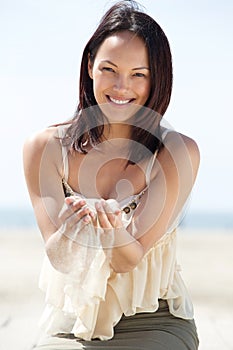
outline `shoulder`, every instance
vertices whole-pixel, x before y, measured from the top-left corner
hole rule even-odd
[[[183,134],[176,131],[169,131],[163,141],[164,146],[161,150],[158,155],[158,159],[163,169],[171,169],[175,166],[178,171],[180,167],[185,167],[185,165],[189,167],[191,166],[193,174],[196,176],[199,167],[200,159],[200,155],[199,148],[195,140],[186,135]]]
[[[27,138],[24,143],[24,149],[28,150],[29,151],[34,151],[38,152],[44,149],[48,143],[49,142],[51,142],[54,138],[58,136],[57,129],[57,127],[50,127],[52,128],[47,128],[43,130],[38,131]]]
[[[175,131],[173,131],[168,133],[164,141],[165,148],[166,148],[175,155],[179,155],[180,156],[184,155],[188,155],[191,159],[193,162],[197,162],[199,164],[200,159],[200,155],[199,148],[195,140],[188,136]]]
[[[59,140],[57,127],[51,127],[37,132],[33,134],[26,139],[24,143],[23,150],[24,156],[29,156],[36,157],[41,156],[45,149],[49,150],[54,148],[58,146],[59,144]]]
[[[200,151],[198,146],[195,140],[185,135],[179,134],[183,141],[187,151],[191,160],[191,162],[196,166],[194,167],[198,169],[200,162]]]
[[[25,140],[23,147],[23,156],[24,164],[30,167],[35,167],[39,166],[42,159],[49,159],[55,162],[60,158],[61,151],[60,140],[59,140],[57,127],[50,127],[35,133]]]

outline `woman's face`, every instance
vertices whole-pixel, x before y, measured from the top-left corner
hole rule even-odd
[[[135,112],[136,106],[143,106],[146,102],[150,93],[150,73],[148,53],[144,41],[133,33],[128,31],[122,31],[114,34],[105,39],[98,50],[93,65],[89,61],[88,69],[90,77],[93,79],[93,88],[96,101],[107,117],[116,121],[120,121],[130,117]]]

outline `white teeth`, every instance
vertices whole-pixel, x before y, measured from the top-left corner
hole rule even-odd
[[[130,102],[130,98],[129,100],[117,100],[109,96],[109,99],[113,102],[120,105],[126,104]]]

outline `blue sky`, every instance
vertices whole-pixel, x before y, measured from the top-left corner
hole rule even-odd
[[[0,0],[0,99],[1,133],[0,143],[1,151],[1,185],[0,207],[29,207],[30,203],[24,180],[22,166],[22,146],[25,139],[34,132],[56,122],[60,122],[72,116],[77,104],[79,65],[83,47],[96,27],[100,18],[113,2],[105,0],[92,1],[64,0]],[[200,147],[201,155],[201,164],[199,174],[190,205],[192,210],[206,210],[233,211],[233,159],[232,155],[233,145],[233,109],[232,105],[233,59],[232,39],[233,35],[233,1],[220,1],[142,0],[141,4],[145,6],[147,12],[158,21],[168,36],[172,48],[174,67],[174,87],[171,103],[165,117],[175,129],[194,138]]]

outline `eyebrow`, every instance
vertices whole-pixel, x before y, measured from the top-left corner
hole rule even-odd
[[[136,70],[140,70],[143,69],[150,70],[148,67],[144,66],[135,68],[131,69],[134,71]],[[117,69],[118,66],[109,60],[102,60],[101,62],[109,63],[110,64],[116,67]]]

